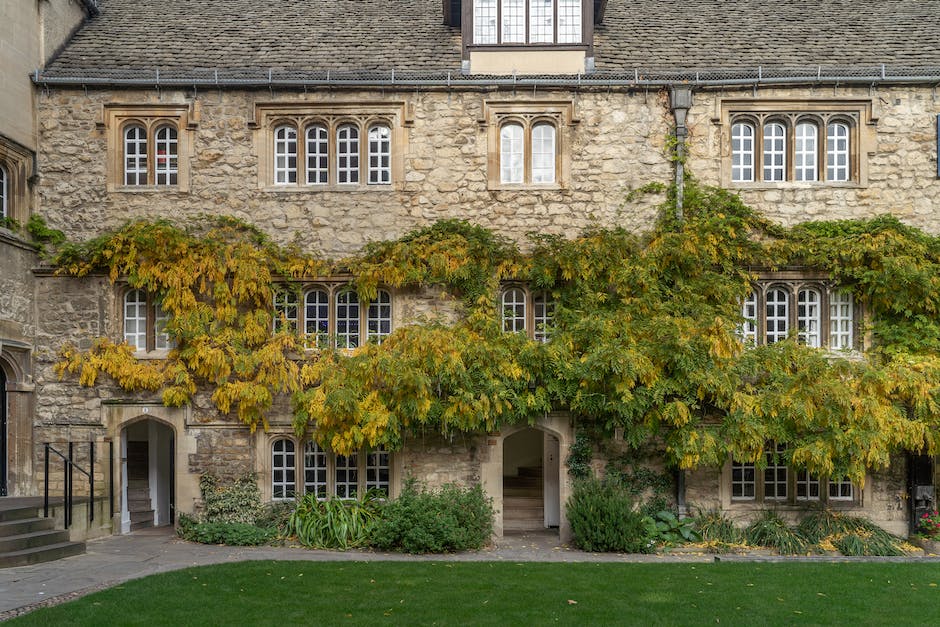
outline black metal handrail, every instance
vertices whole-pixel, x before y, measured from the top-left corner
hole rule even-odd
[[[64,526],[68,530],[73,520],[74,471],[78,471],[87,478],[89,486],[89,501],[88,505],[89,523],[94,522],[94,502],[95,476],[94,472],[95,458],[95,441],[88,441],[89,449],[89,461],[88,470],[80,466],[74,461],[74,442],[68,441],[67,456],[47,442],[44,446],[45,451],[44,460],[44,489],[43,512],[44,517],[49,517],[49,504],[50,452],[63,460],[64,496]],[[109,497],[109,503],[113,517],[113,442],[109,441],[112,463]]]

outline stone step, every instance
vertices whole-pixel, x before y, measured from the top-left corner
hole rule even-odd
[[[146,478],[140,478],[136,479],[132,478],[128,478],[127,487],[128,491],[144,490],[149,492],[149,480]]]
[[[23,507],[18,507],[0,510],[0,522],[7,521],[15,521],[33,518],[37,517],[40,509],[36,507],[27,506]]]
[[[34,517],[0,522],[0,538],[39,531],[50,530],[54,528],[54,518],[44,518]]]
[[[544,519],[537,520],[533,519],[516,520],[512,519],[506,520],[504,518],[503,528],[504,532],[531,531],[541,530],[545,529]]]
[[[520,487],[510,486],[508,487],[504,485],[503,492],[504,498],[511,497],[522,497],[541,498],[543,493],[541,487]]]
[[[543,470],[541,466],[535,467],[519,467],[516,474],[520,477],[535,477],[542,478]]]
[[[151,519],[138,522],[132,522],[130,526],[130,531],[136,531],[142,529],[148,528],[152,528],[154,525],[152,518]]]
[[[85,542],[63,542],[59,543],[0,554],[0,568],[27,565],[50,561],[85,553]]]
[[[69,541],[69,532],[64,530],[42,530],[22,534],[9,536],[0,538],[0,554],[4,554],[31,548],[58,544]]]
[[[145,522],[149,521],[152,526],[154,514],[154,510],[148,509],[149,510],[129,511],[130,519],[131,523]]]
[[[128,501],[128,506],[127,508],[129,512],[141,512],[152,511],[152,505],[149,499],[145,501]]]
[[[504,488],[509,487],[522,487],[539,488],[540,490],[544,480],[538,477],[526,477],[504,476],[503,479],[503,484]]]

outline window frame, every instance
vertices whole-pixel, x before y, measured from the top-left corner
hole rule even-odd
[[[334,498],[352,500],[374,488],[383,492],[386,498],[390,498],[397,490],[397,456],[383,446],[365,447],[345,457],[318,445],[313,439],[301,438],[285,432],[264,434],[267,453],[266,462],[259,475],[267,478],[262,491],[271,502],[292,500],[314,491],[319,501]],[[276,464],[279,454],[283,457],[292,455],[292,465]],[[351,472],[354,476],[353,481],[340,481],[340,471]],[[354,464],[348,467],[341,466],[339,461],[355,458]],[[283,449],[292,448],[290,454],[275,450],[283,442]],[[280,481],[276,481],[275,473],[279,470],[283,471]],[[376,481],[369,481],[372,475],[377,475]],[[290,482],[288,476],[294,478]]]
[[[12,218],[12,204],[10,201],[9,186],[9,176],[8,171],[4,163],[0,163],[0,219],[5,220],[8,218]]]
[[[713,118],[713,122],[721,127],[722,145],[721,181],[723,186],[742,188],[763,188],[813,186],[865,187],[868,183],[868,155],[875,147],[874,128],[877,122],[871,100],[752,100],[720,99],[720,117]],[[771,180],[766,174],[765,129],[768,124],[782,124],[785,131],[784,136],[782,180]],[[802,123],[815,125],[815,138],[812,155],[813,180],[798,180],[797,174],[800,164],[797,158],[798,128]],[[752,177],[746,177],[739,162],[749,154],[741,145],[739,125],[747,125],[753,132]],[[830,125],[842,125],[847,132],[836,152],[831,152]],[[843,157],[846,162],[839,171],[839,178],[832,175],[836,172],[829,165],[831,157],[837,161]]]
[[[567,50],[565,49],[587,50],[589,55],[593,53],[594,19],[594,0],[578,0],[580,7],[579,41],[563,41],[561,35],[563,31],[561,21],[560,0],[552,0],[552,18],[551,41],[533,41],[532,14],[532,0],[518,0],[522,6],[521,41],[512,41],[505,39],[503,29],[505,0],[492,0],[493,12],[487,12],[493,19],[492,28],[485,29],[493,34],[493,40],[479,41],[477,35],[483,31],[478,28],[478,4],[476,0],[463,3],[462,24],[465,58],[469,49],[514,49],[525,48]]]
[[[121,293],[119,300],[120,306],[120,317],[122,333],[122,341],[127,342],[128,336],[127,325],[129,319],[127,315],[128,298],[133,295],[143,296],[143,300],[135,300],[138,315],[133,319],[138,325],[143,320],[144,330],[138,329],[134,335],[144,337],[145,346],[141,347],[134,344],[135,354],[138,358],[145,356],[161,358],[177,347],[175,341],[161,329],[161,321],[165,325],[170,316],[163,310],[160,297],[143,289],[127,286]]]
[[[193,132],[198,126],[198,113],[194,105],[115,105],[104,106],[103,121],[98,124],[106,130],[108,141],[108,165],[107,192],[147,193],[188,192],[190,185],[190,158]],[[143,128],[146,147],[144,183],[128,183],[126,177],[126,132],[135,125]],[[158,154],[162,143],[158,138],[160,131],[168,127],[175,131],[176,162],[174,183],[170,175],[172,168],[159,169],[160,162],[172,158]],[[159,183],[162,172],[167,171],[168,183]]]
[[[396,329],[396,299],[392,291],[385,287],[378,288],[375,298],[365,303],[352,285],[347,281],[338,282],[317,281],[306,283],[277,285],[272,296],[272,330],[278,331],[279,308],[296,307],[295,317],[285,316],[293,332],[299,335],[306,351],[334,348],[353,350],[369,342],[380,344]],[[321,314],[324,309],[327,313],[326,323],[327,331],[310,333],[310,323],[314,321],[318,330],[323,319]],[[341,331],[340,324],[343,320],[356,322],[357,331]],[[345,317],[341,319],[339,313],[343,308],[356,307],[355,318]],[[326,294],[326,301],[310,303],[309,296],[315,294]],[[356,293],[355,303],[342,302],[340,297]],[[379,331],[371,331],[372,322],[378,322]],[[373,317],[374,307],[379,307],[380,317]],[[310,316],[310,307],[315,308],[316,316]],[[387,325],[387,333],[381,329],[383,323]],[[280,296],[286,297],[283,301],[279,301]],[[348,340],[355,336],[355,342]],[[344,336],[347,340],[341,341]]]
[[[557,327],[557,300],[549,290],[531,290],[527,287],[518,283],[506,283],[499,292],[498,309],[500,321],[500,330],[504,333],[523,333],[531,340],[541,343],[547,343],[551,341],[553,333]],[[545,304],[545,309],[551,308],[552,316],[538,316],[537,311],[540,298]],[[505,317],[507,304],[517,308],[521,306],[523,312],[519,315],[518,308],[511,318]],[[507,303],[507,297],[510,293],[514,295],[514,299],[511,303]],[[511,319],[513,323],[512,328],[506,328],[506,322]]]

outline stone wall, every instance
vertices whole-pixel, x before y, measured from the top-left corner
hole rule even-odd
[[[401,451],[398,455],[403,480],[413,478],[430,487],[439,487],[447,482],[465,486],[477,485],[481,483],[481,449],[486,436],[480,435],[456,434],[451,438],[446,438],[432,431],[427,433],[407,436]]]

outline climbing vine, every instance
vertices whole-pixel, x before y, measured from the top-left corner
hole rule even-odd
[[[595,227],[574,238],[534,235],[525,250],[483,228],[455,220],[443,221],[393,241],[373,243],[350,259],[328,261],[277,246],[259,231],[234,220],[206,220],[207,226],[186,229],[163,222],[140,222],[83,244],[62,246],[56,261],[62,273],[77,276],[98,272],[161,296],[177,346],[164,361],[137,361],[130,347],[100,338],[88,352],[64,346],[58,371],[91,386],[104,374],[126,390],[160,391],[167,405],[187,404],[199,390],[208,392],[221,414],[233,413],[252,428],[267,426],[266,417],[277,397],[291,397],[296,430],[343,454],[368,444],[397,447],[410,429],[435,429],[445,433],[488,431],[505,424],[533,421],[553,408],[565,408],[594,433],[619,431],[634,449],[652,441],[666,448],[668,461],[683,468],[722,463],[728,456],[760,462],[766,440],[788,443],[785,461],[820,475],[847,476],[861,484],[867,468],[883,467],[898,449],[940,451],[940,240],[891,218],[811,223],[785,230],[749,209],[734,194],[690,183],[685,190],[682,222],[666,203],[660,222],[646,234]],[[381,287],[434,287],[459,298],[463,316],[453,324],[429,320],[401,326],[383,342],[348,351],[333,349],[306,350],[291,330],[273,332],[272,297],[276,284],[338,274],[349,276],[366,301]],[[850,290],[870,314],[866,330],[872,345],[864,358],[801,346],[795,339],[745,350],[738,336],[741,303],[758,271],[796,266],[822,271]],[[502,332],[497,305],[501,282],[510,278],[551,293],[556,304],[554,335],[546,345]]]

